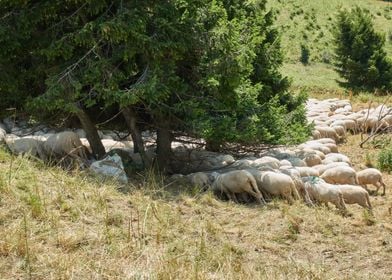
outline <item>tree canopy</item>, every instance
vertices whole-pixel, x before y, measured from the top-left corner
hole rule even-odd
[[[304,95],[295,96],[288,92],[289,80],[278,72],[283,60],[278,31],[273,27],[274,13],[266,10],[265,0],[213,0],[129,1],[115,0],[15,1],[7,0],[1,5],[0,46],[0,66],[6,74],[0,77],[0,91],[4,101],[2,106],[19,106],[39,115],[43,112],[64,112],[76,114],[87,131],[89,142],[96,141],[97,135],[94,126],[94,116],[88,113],[89,108],[102,108],[115,107],[122,112],[135,141],[141,141],[139,130],[141,122],[148,122],[149,127],[158,131],[158,162],[161,166],[166,164],[173,132],[205,138],[212,148],[219,149],[224,142],[252,143],[290,143],[303,140],[309,133],[303,106]],[[98,156],[103,153],[99,142],[92,146]],[[143,153],[142,141],[139,147]]]

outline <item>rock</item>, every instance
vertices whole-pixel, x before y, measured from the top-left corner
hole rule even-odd
[[[128,183],[128,179],[126,173],[125,173],[123,164],[121,158],[118,154],[115,154],[111,156],[110,155],[99,161],[96,161],[91,164],[90,169],[91,170],[95,173],[106,177],[111,177],[117,180],[121,183],[126,184]]]

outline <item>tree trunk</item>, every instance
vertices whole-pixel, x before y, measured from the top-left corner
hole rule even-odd
[[[141,134],[136,124],[137,118],[136,112],[134,110],[131,106],[126,107],[122,108],[122,113],[126,122],[127,126],[130,131],[132,138],[132,139],[134,146],[134,153],[140,153],[141,158],[145,167],[149,167],[151,164],[150,160],[147,156],[145,150],[143,139]]]
[[[102,158],[105,154],[105,149],[102,143],[98,134],[98,132],[94,124],[88,115],[83,109],[79,108],[76,112],[76,114],[80,121],[82,126],[86,133],[86,136],[92,150],[93,154],[96,159],[98,159]]]
[[[171,171],[170,165],[172,154],[171,144],[172,140],[172,135],[171,131],[167,128],[167,126],[163,124],[164,125],[160,124],[162,125],[157,129],[157,161],[158,167],[161,172],[168,173]]]

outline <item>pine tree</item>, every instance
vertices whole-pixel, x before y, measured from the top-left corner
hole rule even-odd
[[[159,166],[164,169],[169,161],[174,131],[179,134],[203,137],[217,149],[226,142],[251,143],[285,143],[304,139],[309,133],[303,108],[304,96],[296,97],[288,92],[289,80],[280,74],[279,69],[283,60],[278,31],[273,27],[274,13],[266,11],[266,0],[242,1],[238,0],[154,1],[139,0],[125,1],[118,0],[26,1],[19,3],[9,0],[0,8],[4,16],[0,31],[9,36],[0,40],[0,67],[14,68],[19,87],[12,89],[6,81],[0,81],[0,91],[8,97],[18,91],[17,105],[27,105],[39,115],[43,112],[56,113],[63,112],[77,116],[87,133],[88,139],[96,155],[101,156],[103,152],[94,123],[94,115],[89,114],[90,108],[115,108],[122,113],[139,152],[143,153],[144,146],[140,131],[140,123],[147,123],[148,127],[157,131],[157,149]]]
[[[346,85],[349,87],[369,90],[377,88],[384,90],[392,90],[392,61],[388,58],[384,49],[385,41],[384,36],[376,32],[373,25],[371,15],[367,10],[356,7],[350,11],[344,10],[340,11],[337,17],[334,35],[336,60],[336,69],[342,78],[347,81]]]

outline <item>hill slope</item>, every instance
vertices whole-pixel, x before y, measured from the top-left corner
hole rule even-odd
[[[392,2],[388,1],[372,0],[341,0],[319,1],[289,0],[287,1],[280,0],[276,1],[269,1],[269,7],[279,11],[276,23],[282,34],[282,46],[286,56],[283,72],[287,75],[293,77],[293,85],[299,87],[306,87],[330,89],[341,89],[335,80],[339,77],[333,70],[331,63],[333,59],[333,46],[331,29],[337,12],[343,8],[349,8],[355,5],[368,9],[374,17],[374,21],[376,30],[385,34],[387,39],[386,46],[387,51],[392,57]],[[306,45],[310,50],[310,65],[304,67],[300,62],[301,48],[301,44]]]

